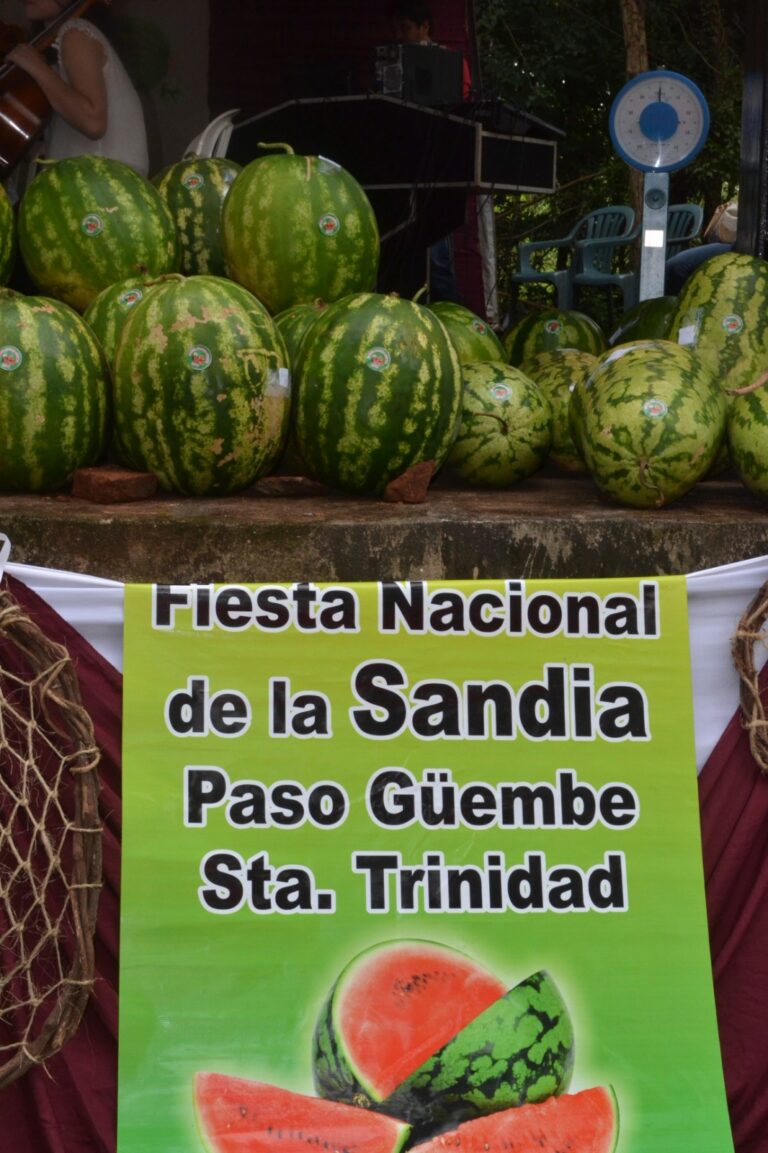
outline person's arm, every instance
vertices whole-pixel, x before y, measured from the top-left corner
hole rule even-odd
[[[60,49],[62,64],[70,80],[69,84],[46,62],[39,51],[27,44],[18,45],[8,53],[6,59],[28,72],[41,88],[53,110],[73,127],[91,139],[99,139],[106,132],[108,111],[103,69],[105,61],[103,48],[98,41],[81,30],[73,27],[63,35]]]

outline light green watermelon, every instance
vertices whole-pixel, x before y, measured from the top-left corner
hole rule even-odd
[[[461,366],[448,336],[440,321],[428,308],[391,294],[359,293],[329,305],[311,327],[300,345],[295,371],[295,401],[293,429],[297,449],[311,476],[337,489],[376,496],[394,479],[415,465],[430,462],[437,470],[445,459],[458,429],[462,391]]]
[[[363,188],[350,173],[332,161],[318,156],[297,156],[285,145],[262,145],[289,150],[258,157],[245,166],[235,180],[224,203],[222,218],[222,239],[228,275],[254,293],[274,315],[298,303],[310,303],[319,298],[330,303],[346,295],[373,290],[376,285],[380,245],[378,227],[373,209]]]
[[[503,362],[484,361],[462,366],[463,384],[461,420],[459,431],[448,456],[449,467],[469,484],[486,487],[505,487],[517,483],[536,472],[544,463],[551,449],[553,430],[553,414],[551,404],[543,392],[525,373]]]
[[[114,401],[114,449],[119,460],[127,466],[156,473],[160,486],[169,491],[197,497],[225,495],[246,487],[270,470],[285,444],[290,407],[290,373],[284,341],[263,305],[244,288],[224,278],[197,276],[167,278],[130,309],[119,335],[112,365]]]
[[[618,346],[601,359],[584,384],[573,391],[571,405],[575,406],[577,441],[595,483],[603,492],[619,502],[633,507],[658,508],[679,498],[708,473],[719,453],[725,433],[726,399],[709,369],[692,350],[669,341],[647,341]]]
[[[27,188],[19,206],[18,231],[20,252],[31,279],[43,293],[64,301],[82,313],[101,290],[128,276],[151,277],[178,270],[180,257],[176,228],[164,200],[151,183],[121,161],[88,155],[67,158],[45,166]]]
[[[677,307],[670,321],[670,338],[693,350],[709,364],[723,388],[739,386],[757,378],[768,364],[768,327],[765,322],[768,311],[768,262],[746,254],[732,252],[716,255],[703,262],[687,280],[680,294]]]
[[[598,357],[590,353],[568,348],[559,348],[531,356],[527,362],[526,373],[539,387],[552,405],[553,416],[552,447],[548,460],[562,472],[570,474],[583,474],[587,472],[586,466],[573,438],[570,420],[570,403],[573,392],[579,385],[584,383],[598,362]]]
[[[58,300],[1,290],[0,301],[0,492],[34,493],[55,491],[70,482],[76,469],[98,463],[105,448],[109,397],[108,370],[104,354],[89,327],[75,311]]]
[[[727,424],[727,441],[729,449],[729,458],[746,488],[763,501],[768,500],[768,373],[762,373],[752,385],[729,393]]]
[[[509,363],[526,371],[526,363],[533,355],[556,348],[569,347],[599,355],[607,348],[607,340],[600,326],[589,316],[577,310],[566,310],[551,309],[540,312],[534,312],[517,321],[504,335],[503,342]]]
[[[462,364],[473,363],[484,360],[503,361],[507,358],[501,341],[489,324],[466,307],[458,303],[449,301],[437,301],[428,306],[438,316],[447,330]]]
[[[222,211],[224,201],[235,178],[242,169],[236,162],[225,158],[187,157],[168,166],[154,176],[151,181],[166,202],[177,229],[181,252],[181,272],[186,275],[203,274],[226,276],[226,268],[222,238]]]

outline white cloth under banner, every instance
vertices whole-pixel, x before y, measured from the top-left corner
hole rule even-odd
[[[738,677],[731,657],[731,642],[743,612],[768,576],[768,555],[687,574],[696,758],[698,772],[702,768],[738,705]],[[120,582],[59,570],[10,563],[5,566],[6,571],[42,598],[118,670],[122,671],[124,585]],[[755,666],[760,670],[768,654],[764,645],[755,652]]]

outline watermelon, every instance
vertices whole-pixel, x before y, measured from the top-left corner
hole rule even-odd
[[[214,1072],[199,1072],[194,1079],[194,1097],[197,1120],[203,1137],[212,1153],[303,1153],[315,1149],[347,1153],[400,1153],[410,1133],[410,1127],[403,1122],[357,1107],[304,1095],[273,1085]]]
[[[313,1039],[314,1085],[321,1096],[335,1100],[370,1104],[383,1102],[409,1077],[483,1011],[494,1005],[508,991],[503,983],[469,957],[453,948],[427,941],[407,939],[375,945],[354,958],[338,976],[320,1011]]]
[[[27,188],[19,206],[18,225],[19,249],[28,273],[41,292],[61,300],[82,312],[101,290],[127,276],[153,277],[179,269],[179,244],[174,222],[162,197],[150,182],[121,161],[88,155],[63,159],[43,168]]]
[[[619,346],[601,359],[583,387],[572,394],[578,443],[594,481],[603,492],[622,503],[636,507],[660,507],[682,496],[708,472],[718,455],[725,435],[726,400],[722,390],[708,368],[692,350],[669,341],[643,341]]]
[[[572,436],[569,414],[571,397],[577,386],[585,381],[598,362],[598,357],[590,353],[568,348],[560,348],[537,354],[529,358],[526,365],[526,373],[539,387],[549,401],[553,411],[552,446],[548,460],[562,472],[569,474],[582,474],[588,471]]]
[[[287,353],[280,334],[263,305],[245,289],[222,277],[171,277],[154,286],[129,312],[120,331],[112,366],[114,397],[115,454],[127,466],[156,473],[160,486],[169,491],[197,497],[225,495],[248,486],[268,471],[284,447],[290,404],[290,384]]]
[[[123,323],[132,307],[142,300],[153,284],[159,280],[148,280],[142,277],[133,276],[122,279],[103,289],[94,297],[83,313],[83,318],[98,338],[110,364],[113,360],[119,334]]]
[[[296,393],[294,431],[297,449],[314,478],[341,490],[372,495],[381,493],[388,482],[419,462],[432,462],[437,469],[447,455],[458,428],[462,391],[461,366],[443,325],[428,308],[394,295],[360,293],[332,303],[316,320],[302,342],[295,370]]]
[[[727,441],[730,452],[730,461],[747,489],[762,500],[768,499],[768,374],[763,373],[751,386],[732,392],[729,397],[727,424]]]
[[[677,297],[672,295],[665,295],[658,297],[649,298],[639,302],[620,317],[617,328],[608,339],[611,346],[641,339],[677,339],[676,332],[673,337],[670,332],[670,323],[678,305]]]
[[[679,296],[677,308],[670,322],[670,338],[693,349],[708,362],[725,389],[757,379],[768,361],[768,331],[764,322],[768,305],[768,263],[760,258],[735,252],[728,252],[711,257],[702,263],[687,280]]]
[[[572,1024],[565,1004],[550,974],[540,970],[519,983],[479,1014],[404,1080],[377,1108],[408,1121],[420,1133],[434,1130],[438,1125],[451,1124],[561,1094],[568,1086],[572,1070],[574,1038]]]
[[[459,431],[447,458],[450,468],[468,483],[485,487],[505,487],[519,482],[539,469],[547,458],[552,444],[553,416],[551,404],[536,384],[520,370],[502,362],[483,361],[462,366],[463,386],[461,420]]]
[[[526,363],[533,355],[556,348],[567,347],[599,355],[607,348],[607,340],[600,326],[589,316],[579,311],[550,309],[525,316],[506,332],[502,341],[510,364],[526,371]]]
[[[257,158],[246,165],[233,182],[222,211],[222,239],[228,275],[254,293],[274,315],[293,305],[320,299],[331,302],[349,294],[374,290],[377,279],[380,244],[376,218],[365,191],[350,173],[334,162],[321,157],[297,156],[290,150]],[[261,147],[289,148],[284,145],[265,145]]]
[[[164,168],[152,178],[152,184],[157,188],[168,207],[178,233],[181,252],[181,270],[185,275],[206,274],[226,276],[226,269],[221,232],[221,222],[223,203],[235,178],[242,169],[241,165],[225,158],[187,157]]]
[[[596,1086],[579,1092],[550,1098],[540,1103],[528,1104],[467,1122],[413,1147],[413,1153],[537,1153],[613,1153],[617,1146],[619,1131],[619,1111],[615,1093],[611,1087]]]
[[[16,220],[13,208],[4,187],[0,184],[0,285],[5,285],[10,277],[14,267],[16,250]]]
[[[108,372],[105,357],[93,333],[78,314],[60,301],[2,290],[0,298],[0,492],[36,493],[57,490],[69,482],[77,468],[97,463],[104,451],[109,397]]]
[[[284,339],[291,364],[295,364],[301,342],[313,323],[317,319],[327,306],[323,301],[318,300],[311,303],[303,303],[294,305],[275,315],[274,320]]]
[[[430,304],[430,308],[440,319],[447,330],[461,363],[472,363],[485,360],[503,361],[507,358],[501,341],[494,331],[483,319],[461,304],[449,301],[437,301]]]

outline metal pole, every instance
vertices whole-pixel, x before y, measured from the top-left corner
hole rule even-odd
[[[745,16],[746,45],[745,49],[741,141],[741,172],[739,192],[738,233],[735,247],[739,251],[768,259],[768,0],[746,0]]]

